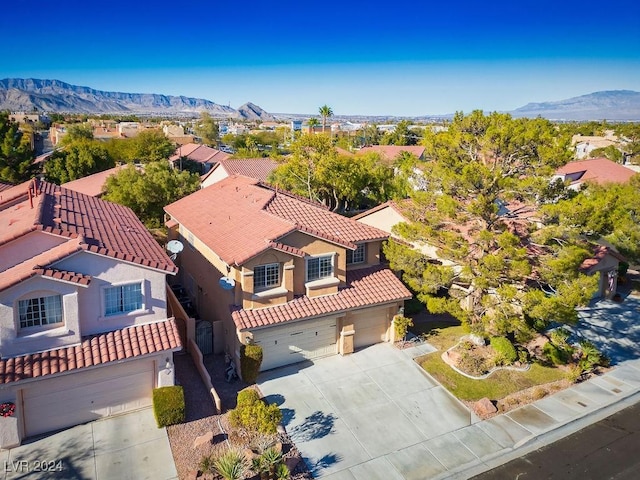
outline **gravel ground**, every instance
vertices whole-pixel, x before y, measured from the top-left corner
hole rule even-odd
[[[188,354],[174,356],[176,383],[183,386],[186,405],[186,423],[167,427],[168,435],[179,479],[196,479],[198,464],[203,457],[212,453],[225,439],[225,433],[230,431],[226,413],[236,405],[237,392],[248,386],[240,379],[228,384],[224,379],[224,355],[205,355],[205,365],[211,376],[213,385],[221,398],[224,412],[220,415],[216,414],[213,402],[199,375],[191,358]],[[296,447],[286,434],[280,434],[278,439],[282,444],[283,457],[297,465],[291,477],[292,480],[306,480],[312,478]],[[213,442],[205,442],[200,446],[194,447],[195,439],[210,432],[213,434]]]

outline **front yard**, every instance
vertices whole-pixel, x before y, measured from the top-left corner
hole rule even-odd
[[[464,402],[471,405],[480,399],[487,398],[495,403],[500,413],[541,398],[560,389],[568,387],[571,383],[567,378],[566,370],[558,367],[549,367],[534,363],[528,371],[498,370],[485,379],[473,379],[458,373],[441,358],[442,353],[457,343],[461,337],[466,334],[462,326],[456,326],[449,323],[419,323],[411,329],[413,333],[420,335],[439,350],[417,360],[423,368],[454,395]]]

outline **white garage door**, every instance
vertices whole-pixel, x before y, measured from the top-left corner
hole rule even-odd
[[[315,320],[305,321],[271,327],[254,332],[254,342],[262,346],[263,350],[263,359],[261,370],[262,371],[306,360],[310,360],[335,354],[337,350],[336,335],[337,321],[334,317]]]
[[[354,314],[349,321],[353,323],[355,332],[354,337],[354,347],[359,348],[382,342],[387,340],[387,308],[372,310]]]
[[[31,436],[83,423],[107,416],[152,405],[152,391],[155,385],[154,364],[152,360],[145,359],[112,366],[107,366],[41,381],[23,390],[23,399],[26,436]]]

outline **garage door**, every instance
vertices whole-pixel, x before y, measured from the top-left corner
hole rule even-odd
[[[354,344],[355,348],[363,347],[382,342],[387,340],[387,309],[385,308],[354,314],[348,321],[353,323],[355,332],[354,337]]]
[[[337,353],[336,332],[337,319],[333,318],[325,318],[323,319],[306,321],[272,327],[254,332],[254,342],[262,346],[263,350],[263,359],[261,371],[270,369],[306,360],[310,360]]]
[[[143,361],[134,361],[112,366],[107,366],[40,381],[23,390],[23,399],[26,436],[30,436],[76,425],[114,414],[152,405],[152,391],[155,385],[154,362],[147,359]]]

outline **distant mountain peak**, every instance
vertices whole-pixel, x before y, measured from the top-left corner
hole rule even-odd
[[[196,115],[202,112],[207,112],[216,118],[246,118],[240,111],[205,99],[147,93],[108,92],[70,84],[59,80],[37,79],[5,78],[0,81],[0,110],[21,111],[37,111],[93,114],[98,113],[157,114],[174,115]],[[271,116],[259,107],[249,103],[251,107],[247,109],[263,116]]]
[[[514,117],[534,117],[539,116],[553,120],[573,120],[577,121],[600,120],[624,121],[635,120],[640,120],[640,92],[629,90],[610,90],[595,92],[563,100],[534,103],[529,103],[511,112]]]

